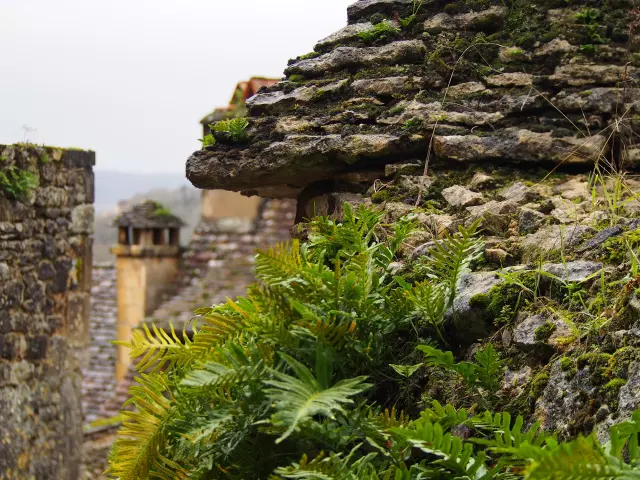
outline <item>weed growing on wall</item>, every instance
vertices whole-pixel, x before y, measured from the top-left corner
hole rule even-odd
[[[34,174],[26,170],[22,170],[13,165],[8,165],[0,159],[0,190],[8,197],[15,200],[23,200],[34,189],[38,187],[38,181]]]

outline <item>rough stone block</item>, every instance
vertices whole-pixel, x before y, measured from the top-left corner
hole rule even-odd
[[[93,205],[89,204],[76,206],[72,211],[71,232],[78,234],[89,234],[93,233],[94,211]]]

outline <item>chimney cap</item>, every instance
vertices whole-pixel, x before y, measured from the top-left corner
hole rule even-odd
[[[170,210],[159,202],[152,200],[147,200],[145,202],[135,205],[129,210],[123,213],[116,218],[112,225],[116,227],[128,227],[149,229],[156,228],[180,228],[186,225],[179,217],[172,214]]]

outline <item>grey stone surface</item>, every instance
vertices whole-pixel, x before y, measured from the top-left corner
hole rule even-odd
[[[458,292],[452,309],[448,316],[451,320],[455,335],[456,341],[468,345],[488,335],[490,328],[484,321],[484,308],[472,305],[471,299],[478,294],[487,294],[495,286],[501,284],[504,280],[498,276],[496,272],[483,272],[479,273],[471,273],[463,275],[458,288]]]
[[[479,162],[485,160],[503,158],[517,158],[521,161],[528,162],[544,162],[586,164],[593,164],[598,158],[606,143],[606,137],[602,135],[595,135],[586,138],[564,137],[554,137],[549,133],[539,133],[524,129],[508,128],[497,134],[485,136],[467,135],[437,136],[434,143],[435,150],[439,157],[464,162]]]
[[[416,61],[427,52],[424,45],[421,41],[408,40],[410,41],[398,41],[379,47],[365,47],[361,48],[351,47],[338,47],[330,53],[314,58],[299,61],[288,67],[284,73],[289,74],[301,74],[312,77],[317,77],[328,71],[338,71],[345,68],[353,68],[372,64],[393,65],[399,63]]]
[[[566,282],[583,282],[590,278],[595,274],[601,271],[603,267],[602,263],[578,260],[561,264],[545,264],[542,266],[542,270]]]
[[[594,248],[597,248],[610,238],[617,236],[623,233],[623,228],[617,225],[616,226],[608,227],[602,230],[601,230],[588,240],[576,250],[578,253],[582,253]]]
[[[570,250],[580,245],[593,230],[593,229],[587,226],[578,225],[566,226],[552,225],[554,226],[544,227],[533,234],[527,235],[520,244],[524,263],[533,262],[541,258],[544,260],[546,256],[554,252],[564,249]]]
[[[482,194],[470,190],[460,185],[456,185],[442,190],[442,196],[448,204],[454,207],[466,207],[475,206],[484,203],[484,198]]]
[[[369,22],[364,22],[345,26],[344,28],[343,28],[321,40],[316,44],[315,49],[318,51],[328,48],[346,41],[357,39],[360,33],[371,29],[374,26]]]
[[[523,235],[534,233],[546,222],[547,216],[540,212],[529,208],[521,207],[519,214],[519,233]]]

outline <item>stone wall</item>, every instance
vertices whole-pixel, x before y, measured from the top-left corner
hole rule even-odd
[[[78,479],[82,442],[82,381],[81,366],[87,363],[89,302],[91,285],[94,178],[92,169],[96,155],[92,152],[37,147],[30,145],[0,146],[0,410],[3,418],[0,424],[0,479]],[[36,188],[21,188],[30,183]]]

